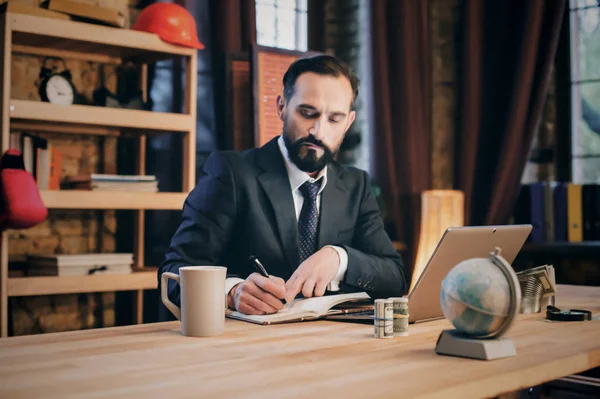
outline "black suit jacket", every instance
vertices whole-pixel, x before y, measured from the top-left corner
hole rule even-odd
[[[194,265],[219,265],[228,267],[228,276],[244,278],[256,271],[247,259],[254,254],[263,264],[269,273],[287,280],[299,265],[298,234],[294,203],[287,171],[276,138],[262,147],[241,153],[231,152],[214,152],[206,160],[196,186],[185,200],[181,224],[173,237],[165,259],[159,270],[159,276],[166,271],[178,273],[179,266]],[[371,190],[367,173],[352,167],[344,167],[334,162],[328,165],[327,184],[322,192],[319,215],[318,248],[329,244],[343,247],[349,253],[347,270],[340,287],[343,292],[366,291],[372,298],[400,296],[406,294],[408,272],[385,231],[376,200]],[[179,286],[170,280],[169,298],[179,304]]]

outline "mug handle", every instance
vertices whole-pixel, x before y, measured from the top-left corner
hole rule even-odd
[[[174,273],[168,272],[163,272],[161,279],[161,298],[164,305],[175,315],[178,320],[181,320],[181,310],[179,307],[169,300],[167,293],[168,293],[168,279],[173,279],[180,285],[180,275]]]

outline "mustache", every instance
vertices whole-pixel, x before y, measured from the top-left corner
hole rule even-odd
[[[325,150],[327,150],[328,149],[324,143],[320,140],[316,139],[314,136],[310,135],[308,136],[300,139],[296,141],[295,146],[299,146],[303,144],[311,144],[320,147]]]

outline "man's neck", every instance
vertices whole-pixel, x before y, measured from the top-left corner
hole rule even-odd
[[[318,171],[310,173],[308,171],[307,173],[311,178],[315,179],[319,176],[322,171],[323,170],[320,170]]]

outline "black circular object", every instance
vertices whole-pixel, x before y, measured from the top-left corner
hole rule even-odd
[[[582,321],[591,320],[592,312],[587,310],[573,309],[566,310],[562,310],[553,306],[547,306],[546,317],[547,319],[555,321]]]
[[[56,104],[69,105],[75,103],[76,91],[75,87],[72,81],[72,77],[71,72],[67,69],[66,64],[63,59],[59,59],[63,65],[63,70],[57,73],[54,69],[46,67],[47,61],[51,58],[47,57],[43,61],[39,76],[40,81],[38,90],[42,101]]]

